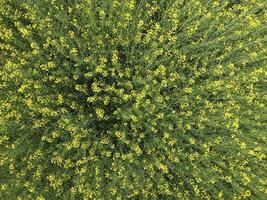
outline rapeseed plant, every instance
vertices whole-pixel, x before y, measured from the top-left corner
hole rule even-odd
[[[0,199],[35,199],[39,200],[68,199],[149,199],[266,199],[267,193],[266,150],[267,111],[266,107],[267,97],[267,59],[267,37],[267,3],[263,0],[77,0],[40,0],[36,1],[0,0],[0,168]]]

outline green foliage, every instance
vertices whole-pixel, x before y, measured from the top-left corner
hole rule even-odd
[[[265,199],[267,194],[266,136],[267,124],[266,44],[267,40],[266,11],[267,6],[265,0],[216,0],[75,0],[0,0],[0,155],[0,199],[35,199],[39,200],[68,199],[149,199]]]

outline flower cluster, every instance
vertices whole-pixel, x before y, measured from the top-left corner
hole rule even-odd
[[[113,0],[80,0],[75,1],[53,0],[24,1],[14,0],[0,0],[0,165],[0,199],[35,199],[39,200],[68,199],[114,199],[118,200],[137,199],[265,199],[267,194],[266,148],[267,112],[267,71],[266,46],[267,24],[266,2],[262,0],[129,0],[125,1]]]

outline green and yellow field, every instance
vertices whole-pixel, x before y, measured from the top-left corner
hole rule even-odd
[[[262,0],[0,0],[0,200],[83,200],[166,200],[230,199],[267,200],[267,11],[267,2]]]

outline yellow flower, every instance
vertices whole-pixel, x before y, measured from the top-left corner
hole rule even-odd
[[[96,110],[95,110],[97,118],[100,120],[104,119],[104,114],[105,114],[104,110],[100,108],[96,108]]]
[[[76,48],[72,48],[70,52],[72,55],[77,56],[78,50]]]

